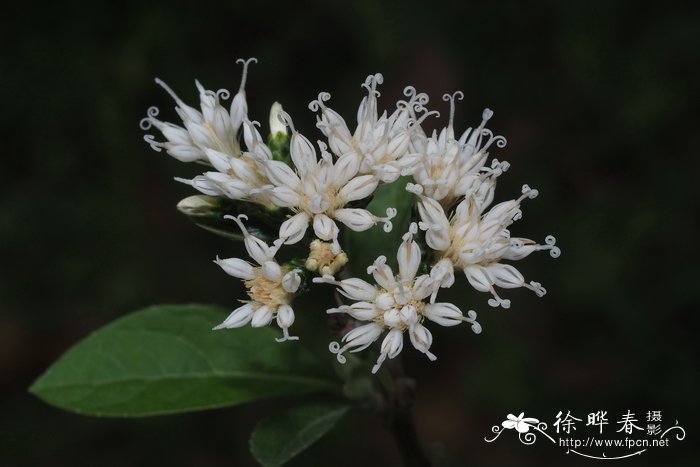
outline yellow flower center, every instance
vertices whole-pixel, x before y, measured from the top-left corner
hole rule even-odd
[[[258,267],[254,269],[256,278],[244,281],[247,291],[248,296],[254,301],[275,309],[280,305],[287,304],[291,301],[293,295],[285,290],[282,285],[281,281],[271,280],[265,277],[262,273],[262,269]],[[282,275],[289,271],[283,269]]]

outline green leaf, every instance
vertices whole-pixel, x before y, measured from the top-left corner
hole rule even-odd
[[[247,327],[231,330],[211,331],[213,326],[223,321],[228,313],[220,308],[201,305],[161,305],[135,312],[100,329],[71,348],[31,386],[30,391],[48,403],[64,409],[88,415],[109,416],[144,416],[175,413],[230,406],[263,398],[339,390],[338,384],[328,370],[298,342],[276,343],[274,338],[280,335],[271,328],[256,329]]]
[[[366,274],[366,268],[372,264],[378,256],[383,255],[387,257],[387,262],[396,272],[396,253],[404,235],[407,231],[410,223],[413,206],[415,202],[415,196],[405,190],[406,183],[410,181],[410,177],[402,177],[393,183],[382,185],[376,190],[372,200],[366,208],[375,215],[384,216],[388,207],[393,207],[397,209],[397,215],[392,221],[393,227],[390,233],[384,232],[383,225],[379,224],[364,232],[357,232],[347,229],[346,236],[346,250],[349,260],[348,265],[355,276],[361,276]]]
[[[276,414],[259,422],[252,433],[250,441],[251,454],[265,467],[276,467],[284,464],[317,441],[331,430],[348,410],[348,406],[318,405],[296,407]]]

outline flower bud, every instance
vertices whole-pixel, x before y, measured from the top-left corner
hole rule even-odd
[[[270,134],[272,138],[277,138],[281,136],[286,137],[287,135],[287,126],[279,119],[280,113],[283,109],[282,105],[278,102],[274,102],[271,108],[270,113],[269,121],[270,129]]]
[[[184,214],[190,217],[215,217],[219,215],[221,204],[220,199],[216,197],[205,195],[194,195],[183,199],[177,205],[177,209]]]

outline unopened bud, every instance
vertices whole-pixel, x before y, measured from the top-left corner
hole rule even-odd
[[[219,198],[213,196],[203,195],[194,195],[183,199],[177,205],[178,210],[188,216],[193,217],[209,217],[216,216],[219,214],[221,207],[221,203]]]
[[[287,128],[285,124],[280,120],[280,114],[283,109],[281,104],[277,102],[274,102],[271,108],[269,121],[270,127],[270,133],[272,138],[278,137],[278,134],[282,134],[283,136],[287,136]]]
[[[282,161],[291,165],[290,148],[290,136],[289,138],[287,127],[279,117],[284,114],[282,105],[275,101],[271,108],[269,121],[270,129],[270,135],[268,138],[268,146],[272,154],[274,160]]]

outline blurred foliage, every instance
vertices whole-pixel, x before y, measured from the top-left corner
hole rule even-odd
[[[265,467],[277,467],[283,465],[321,438],[336,425],[348,410],[349,406],[324,404],[326,405],[299,406],[276,414],[258,423],[250,438],[251,454]]]
[[[558,261],[541,254],[522,263],[525,276],[542,282],[550,293],[541,300],[520,289],[505,295],[514,300],[511,310],[489,309],[486,296],[463,287],[444,297],[479,312],[484,334],[475,337],[465,328],[435,330],[434,365],[407,349],[403,352],[411,375],[419,379],[416,414],[425,443],[448,465],[462,465],[461,455],[478,465],[584,464],[557,451],[483,443],[483,436],[508,413],[524,412],[551,422],[559,410],[662,411],[691,430],[699,411],[696,330],[698,326],[697,265],[698,161],[694,138],[699,93],[700,9],[696,1],[644,6],[634,1],[457,2],[304,0],[296,2],[193,2],[174,6],[166,2],[22,2],[0,18],[3,53],[0,74],[2,143],[0,199],[0,380],[1,384],[0,465],[255,465],[245,443],[256,420],[285,406],[279,401],[221,411],[134,421],[83,418],[48,407],[24,392],[33,379],[72,343],[103,324],[134,309],[155,303],[202,302],[234,306],[243,289],[208,260],[238,254],[240,246],[196,228],[174,206],[193,191],[171,179],[195,175],[199,170],[149,150],[137,125],[149,105],[159,105],[164,118],[175,120],[172,102],[152,81],[160,76],[187,101],[195,100],[194,77],[210,88],[237,88],[240,70],[234,59],[256,55],[261,61],[251,69],[248,90],[251,117],[265,123],[272,101],[280,100],[300,131],[313,134],[315,120],[305,105],[323,89],[334,94],[330,104],[351,122],[360,101],[364,76],[379,71],[386,76],[379,105],[391,107],[407,83],[430,94],[433,107],[446,113],[441,94],[462,88],[466,99],[457,107],[457,129],[477,123],[483,106],[496,110],[489,127],[508,138],[509,146],[492,154],[513,164],[499,182],[497,201],[518,193],[523,182],[539,189],[541,196],[524,207],[525,218],[513,227],[514,234],[540,239],[554,233],[564,252]],[[395,465],[398,458],[390,439],[371,415],[354,415],[291,465],[313,465],[313,456],[343,452],[336,465]],[[695,465],[698,447],[689,440],[635,459],[636,465]],[[308,297],[300,302],[300,326],[319,321],[319,304]]]

